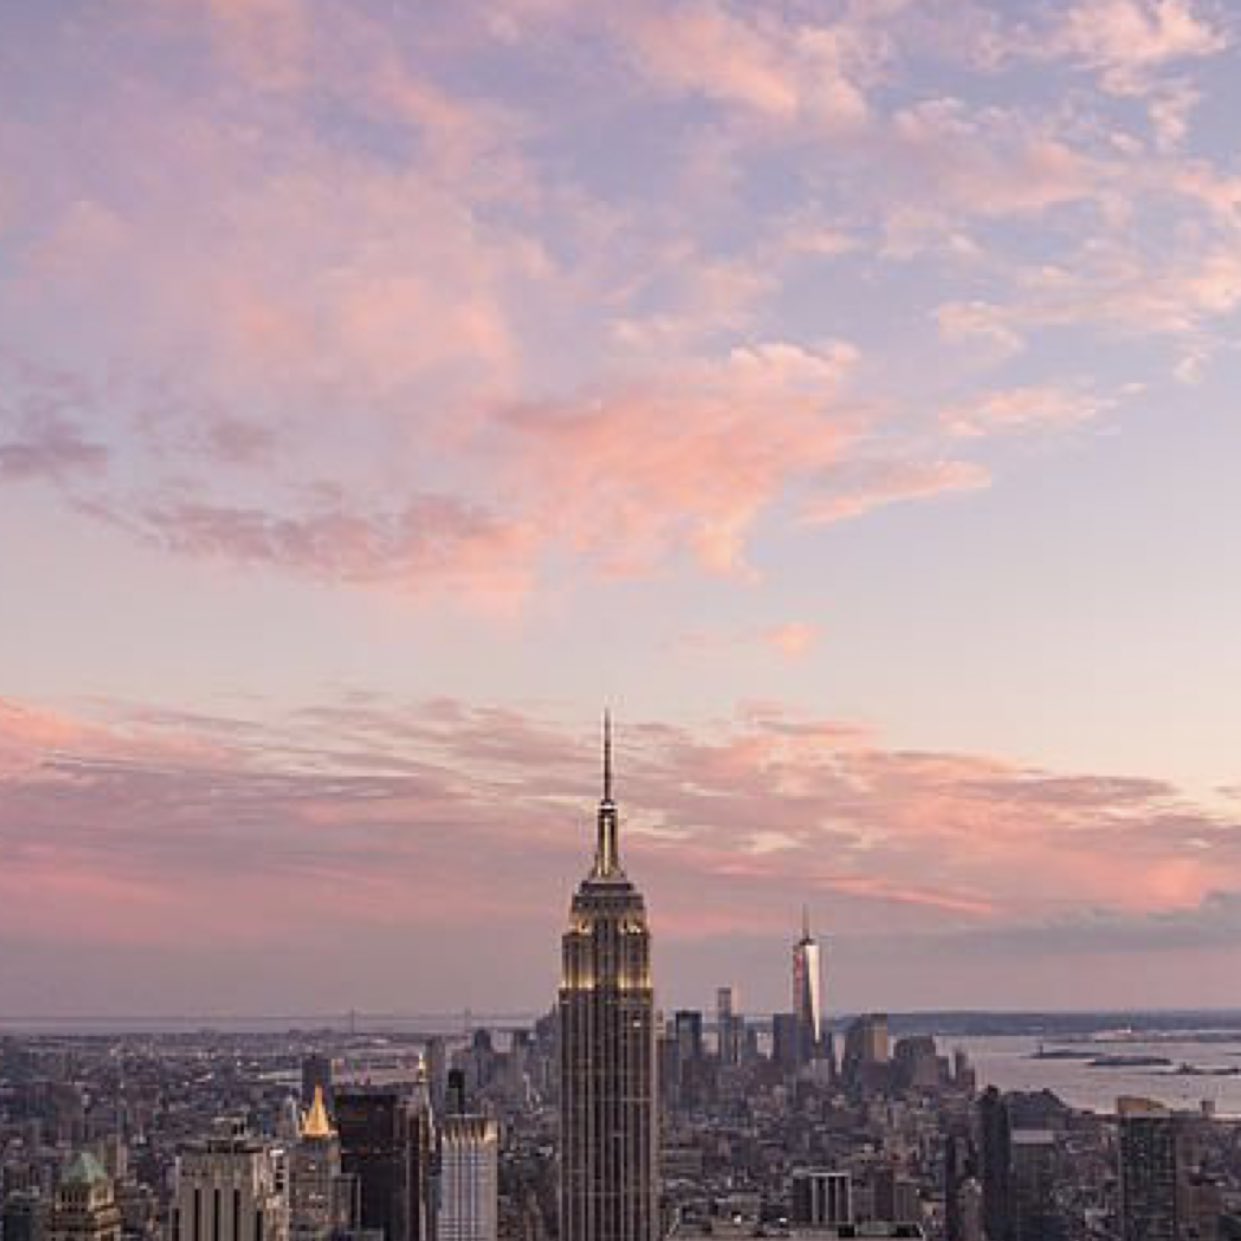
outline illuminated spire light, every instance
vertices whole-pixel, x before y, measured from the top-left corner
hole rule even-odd
[[[603,722],[603,796],[599,806],[597,824],[597,843],[593,877],[599,879],[623,878],[619,855],[619,829],[617,808],[613,796],[612,728],[610,710],[605,710]]]

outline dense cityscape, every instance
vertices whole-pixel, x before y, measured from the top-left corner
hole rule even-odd
[[[713,1011],[658,1012],[644,901],[622,866],[619,814],[612,787],[610,724],[605,721],[604,784],[593,865],[572,901],[558,1005],[531,1025],[467,1026],[456,1032],[369,1032],[353,1017],[346,1027],[262,1033],[21,1034],[0,1039],[1,1241],[658,1241],[663,1238],[902,1237],[960,1241],[1220,1241],[1241,1236],[1241,1118],[1169,1108],[1152,1099],[1122,1097],[1111,1114],[1075,1109],[1053,1094],[981,1089],[968,1055],[917,1032],[894,1038],[886,1014],[861,1014],[842,1024],[824,1013],[824,962],[807,914],[791,952],[790,1011],[750,1018],[735,987],[719,986]],[[1065,1046],[1039,1055],[1070,1058],[1091,1054]]]

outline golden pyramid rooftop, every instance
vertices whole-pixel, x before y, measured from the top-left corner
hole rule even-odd
[[[302,1139],[326,1139],[334,1135],[325,1104],[322,1087],[316,1085],[312,1105],[303,1118],[301,1133]]]

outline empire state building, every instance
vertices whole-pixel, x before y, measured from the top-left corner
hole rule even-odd
[[[658,1241],[657,1137],[654,1006],[650,964],[650,939],[643,898],[620,866],[617,809],[612,796],[611,728],[605,715],[603,797],[598,810],[594,865],[573,896],[568,929],[562,938],[563,968],[559,999],[561,1054],[561,1152],[560,1241]]]

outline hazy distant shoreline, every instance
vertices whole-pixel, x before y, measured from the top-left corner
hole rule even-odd
[[[173,1014],[127,1016],[75,1015],[0,1015],[0,1035],[47,1035],[112,1036],[209,1031],[238,1034],[357,1034],[452,1035],[483,1026],[502,1029],[528,1027],[547,1012],[488,1013],[467,1011],[452,1013],[393,1014],[371,1013],[243,1015],[211,1014]],[[953,1010],[889,1014],[889,1028],[894,1036],[916,1033],[950,1038],[1016,1035],[1055,1040],[1105,1036],[1119,1041],[1136,1036],[1191,1035],[1210,1042],[1213,1036],[1241,1032],[1241,1009],[1196,1009],[1188,1010],[1013,1011]],[[840,1032],[856,1014],[834,1017],[829,1026]],[[771,1014],[755,1013],[747,1019],[759,1024],[769,1023]]]

